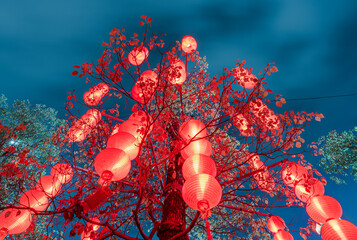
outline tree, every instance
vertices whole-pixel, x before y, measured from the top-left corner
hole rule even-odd
[[[346,183],[342,178],[351,175],[354,176],[354,180],[357,181],[357,126],[353,130],[345,131],[341,133],[337,133],[335,130],[328,133],[328,135],[320,138],[318,142],[320,152],[323,157],[320,162],[320,166],[323,167],[324,171],[329,174],[334,174],[330,178],[339,184]],[[337,177],[339,175],[344,176],[341,178]]]
[[[166,45],[159,35],[151,31],[151,19],[144,17],[141,24],[145,29],[140,42],[138,34],[128,37],[124,30],[112,29],[108,43],[103,43],[104,51],[98,61],[74,66],[73,76],[86,77],[86,82],[93,86],[84,96],[84,102],[71,91],[65,104],[68,111],[70,128],[66,137],[56,135],[57,142],[61,144],[60,160],[71,165],[74,171],[73,179],[63,186],[58,195],[50,198],[51,207],[44,211],[35,211],[35,214],[50,216],[47,237],[52,239],[66,236],[85,235],[94,239],[151,239],[155,237],[161,239],[201,239],[211,231],[215,239],[252,239],[271,238],[266,226],[267,219],[275,208],[298,206],[305,204],[296,198],[294,191],[283,183],[281,172],[292,160],[309,169],[307,176],[311,179],[315,171],[303,158],[306,151],[301,134],[312,119],[322,115],[312,113],[288,111],[277,115],[269,108],[274,101],[279,108],[286,102],[280,95],[271,96],[272,90],[266,88],[267,78],[278,69],[274,64],[268,64],[258,77],[252,74],[252,70],[244,67],[245,61],[237,62],[234,69],[224,69],[223,75],[210,77],[205,57],[200,57],[196,49],[181,51],[183,47],[190,48],[191,44],[183,46],[179,41]],[[189,208],[183,198],[183,189],[188,179],[184,179],[182,171],[183,165],[195,150],[190,147],[203,143],[206,148],[205,156],[214,160],[216,168],[216,180],[222,188],[222,194],[218,206],[210,210],[207,202],[200,202],[200,211]],[[115,156],[122,154],[123,150],[108,150],[108,141],[115,132],[123,133],[128,124],[136,143],[129,146],[138,148],[139,153],[131,163],[130,174],[123,179],[115,181],[113,171],[122,170],[118,161],[112,171],[104,170],[100,173],[99,159],[105,159],[101,163],[108,163],[113,155],[103,155],[107,151],[116,152]],[[190,118],[205,123],[193,136],[183,137],[183,126]],[[128,118],[140,121],[131,125],[123,120]],[[2,209],[15,206],[5,204]],[[219,189],[212,196],[220,195]],[[308,227],[305,233],[312,233]]]

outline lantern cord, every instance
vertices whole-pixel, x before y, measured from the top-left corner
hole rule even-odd
[[[209,240],[213,240],[213,238],[211,234],[210,225],[206,214],[205,221],[206,225],[207,239]]]
[[[250,210],[244,209],[239,207],[235,207],[227,205],[220,204],[219,206],[218,204],[218,206],[232,209],[241,211],[249,213],[263,216],[269,217],[272,215],[270,214],[262,213]]]
[[[286,99],[286,101],[295,101],[312,100],[322,99],[335,98],[344,97],[353,96],[357,96],[357,93],[352,93],[354,94],[349,94],[337,95],[325,96],[317,97],[301,98],[290,99]]]
[[[112,116],[104,113],[101,113],[101,115],[106,117],[111,118],[120,122],[124,122],[125,121],[118,118]]]

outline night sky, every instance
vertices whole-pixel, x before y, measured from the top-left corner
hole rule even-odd
[[[166,41],[180,40],[185,35],[192,35],[197,39],[200,56],[206,56],[212,76],[221,73],[224,67],[233,68],[237,59],[248,61],[246,66],[253,67],[253,72],[257,74],[268,62],[276,62],[279,72],[269,78],[269,87],[276,93],[281,93],[287,99],[306,98],[357,93],[357,79],[355,72],[357,68],[357,2],[353,0],[333,0],[315,1],[310,0],[288,1],[281,0],[271,1],[264,0],[254,1],[250,0],[240,1],[225,0],[217,1],[210,0],[172,1],[96,1],[90,0],[70,1],[66,0],[58,1],[36,0],[38,1],[3,1],[0,5],[0,52],[1,92],[8,97],[10,102],[16,99],[29,99],[33,104],[40,103],[58,109],[60,117],[64,118],[64,104],[68,92],[75,89],[79,96],[88,88],[83,79],[71,76],[72,66],[97,59],[103,50],[101,43],[108,40],[110,30],[115,27],[126,29],[128,33],[141,32],[139,24],[141,14],[153,18],[153,28],[155,32],[167,34]],[[299,101],[289,101],[277,112],[291,109],[323,113],[325,117],[321,122],[314,122],[303,135],[307,142],[316,141],[319,137],[335,129],[339,131],[351,129],[357,125],[356,96]],[[342,218],[350,221],[357,225],[357,211],[355,207],[357,185],[350,180],[348,185],[337,186],[329,179],[325,194],[337,199],[342,205],[344,213]],[[284,212],[275,212],[284,218],[287,223],[297,221],[292,228],[296,230],[308,219],[305,209],[295,209]],[[317,166],[319,157],[307,159]],[[302,239],[296,234],[294,239]],[[319,239],[316,234],[313,239]]]

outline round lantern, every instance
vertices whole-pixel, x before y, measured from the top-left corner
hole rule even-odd
[[[62,186],[61,182],[55,177],[51,175],[44,175],[46,176],[42,176],[38,181],[36,187],[37,190],[40,190],[46,193],[48,195],[46,196],[52,197],[56,196],[60,190]]]
[[[337,219],[341,217],[342,215],[342,208],[338,201],[335,199],[329,196],[325,195],[321,196],[316,196],[312,198],[311,197],[311,202],[306,206],[306,210],[309,216],[315,221],[319,223],[325,223],[326,220],[334,218]]]
[[[180,136],[185,140],[190,141],[188,140],[194,139],[198,139],[206,137],[207,133],[206,127],[205,124],[200,121],[195,119],[192,119],[185,122],[180,126],[179,131]]]
[[[59,164],[54,165],[51,170],[51,175],[56,177],[58,181],[62,183],[63,184],[70,182],[73,176],[73,171],[72,167],[68,164],[63,163],[59,163]]]
[[[214,161],[209,157],[204,155],[199,154],[197,155],[193,155],[186,159],[182,167],[182,171],[184,179],[186,180],[190,178],[192,176],[198,174],[203,174],[201,173],[212,175],[214,178],[216,175],[216,166]]]
[[[69,141],[74,142],[80,142],[85,140],[87,136],[90,132],[90,129],[88,128],[85,129],[79,128],[77,126],[74,126],[70,127],[67,133],[67,138],[68,136]]]
[[[139,110],[135,112],[129,116],[129,120],[139,121],[139,122],[143,123],[146,127],[146,128],[150,126],[149,131],[151,131],[153,127],[153,120],[149,114]]]
[[[83,96],[84,102],[88,105],[94,106],[99,104],[102,98],[109,92],[109,88],[107,84],[103,83],[99,83],[99,84],[90,89],[88,90],[90,91],[85,92]]]
[[[79,119],[80,124],[89,126],[91,128],[95,127],[97,124],[101,119],[101,113],[96,109],[90,109],[86,112],[87,113],[83,115],[80,120]]]
[[[112,177],[111,181],[118,181],[126,177],[130,171],[131,165],[131,161],[130,161],[128,156],[123,150],[114,148],[109,148],[102,150],[96,157],[94,163],[95,170],[98,174],[98,175],[102,177],[102,174],[108,171],[112,173]]]
[[[178,59],[169,67],[168,72],[168,79],[171,84],[178,85],[182,85],[186,80],[186,75],[187,75],[186,71],[186,67],[183,61],[182,61]]]
[[[195,210],[200,210],[198,204],[202,201],[208,201],[208,209],[211,209],[219,204],[222,194],[222,189],[218,181],[212,176],[208,174],[198,174],[191,177],[186,181],[184,182],[182,190],[182,195],[184,200],[188,206]]]
[[[119,132],[124,132],[128,133],[132,135],[140,142],[141,142],[144,136],[147,129],[146,128],[145,124],[141,122],[133,120],[126,120],[128,121],[124,121],[119,127]]]
[[[197,43],[195,39],[191,36],[187,35],[183,37],[182,42],[182,49],[185,53],[189,53],[189,54],[194,52],[195,50],[196,52],[197,47]]]
[[[145,70],[147,71],[142,72],[139,79],[138,78],[138,82],[144,85],[156,85],[158,82],[158,76],[155,72],[150,70]]]
[[[46,195],[43,191],[37,190],[30,190],[28,191],[27,191],[21,196],[20,201],[20,206],[22,206],[30,208],[35,210],[36,211],[42,211],[46,209],[48,207],[49,203],[48,199]]]
[[[294,187],[297,184],[302,184],[306,181],[308,173],[306,168],[294,162],[289,162],[283,169],[282,174],[282,178],[285,184],[290,187]]]
[[[273,233],[277,233],[280,230],[284,230],[285,228],[285,223],[283,219],[281,217],[277,216],[271,216],[268,220],[267,225],[268,229]]]
[[[247,89],[253,89],[258,81],[256,76],[252,74],[247,70],[242,67],[237,67],[234,72],[234,75],[238,82],[241,86]]]
[[[244,116],[243,114],[239,114],[233,118],[233,123],[239,130],[241,134],[242,135],[248,137],[253,135],[253,130],[254,130],[251,126],[248,121]]]
[[[315,179],[311,179],[307,180],[304,184],[297,184],[295,187],[295,193],[297,198],[304,202],[308,202],[311,198],[315,196],[324,195],[324,187],[322,183],[318,180],[314,178]]]
[[[107,144],[107,148],[114,148],[123,150],[128,156],[130,161],[136,158],[139,152],[139,147],[140,145],[138,141],[132,134],[125,132],[119,132],[109,138]]]
[[[333,219],[329,220],[322,226],[321,231],[321,236],[323,240],[348,240],[357,239],[357,228],[355,225],[348,221],[340,219]]]
[[[8,230],[8,234],[18,234],[24,232],[31,225],[32,221],[32,216],[29,210],[22,209],[8,208],[3,211],[0,215],[0,229],[4,228]]]
[[[133,99],[139,103],[143,104],[147,103],[150,99],[150,97],[146,96],[144,97],[143,91],[142,90],[140,86],[138,85],[140,84],[135,84],[132,89],[132,95]]]
[[[293,236],[288,232],[284,230],[282,230],[276,233],[275,234],[273,240],[294,240]]]
[[[128,59],[131,64],[135,66],[141,65],[146,58],[148,57],[149,53],[148,49],[146,47],[140,46],[135,48],[131,51],[130,52],[128,56]]]
[[[199,139],[201,140],[197,140],[193,141],[189,144],[183,147],[180,153],[183,159],[186,159],[191,156],[199,154],[210,156],[212,152],[212,149],[211,144],[208,140],[204,139]]]

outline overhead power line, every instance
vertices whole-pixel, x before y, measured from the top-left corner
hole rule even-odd
[[[357,96],[357,93],[352,93],[354,94],[349,94],[337,95],[325,96],[315,97],[303,98],[287,99],[285,100],[288,101],[296,101],[311,100],[322,99],[337,98],[344,97]]]

